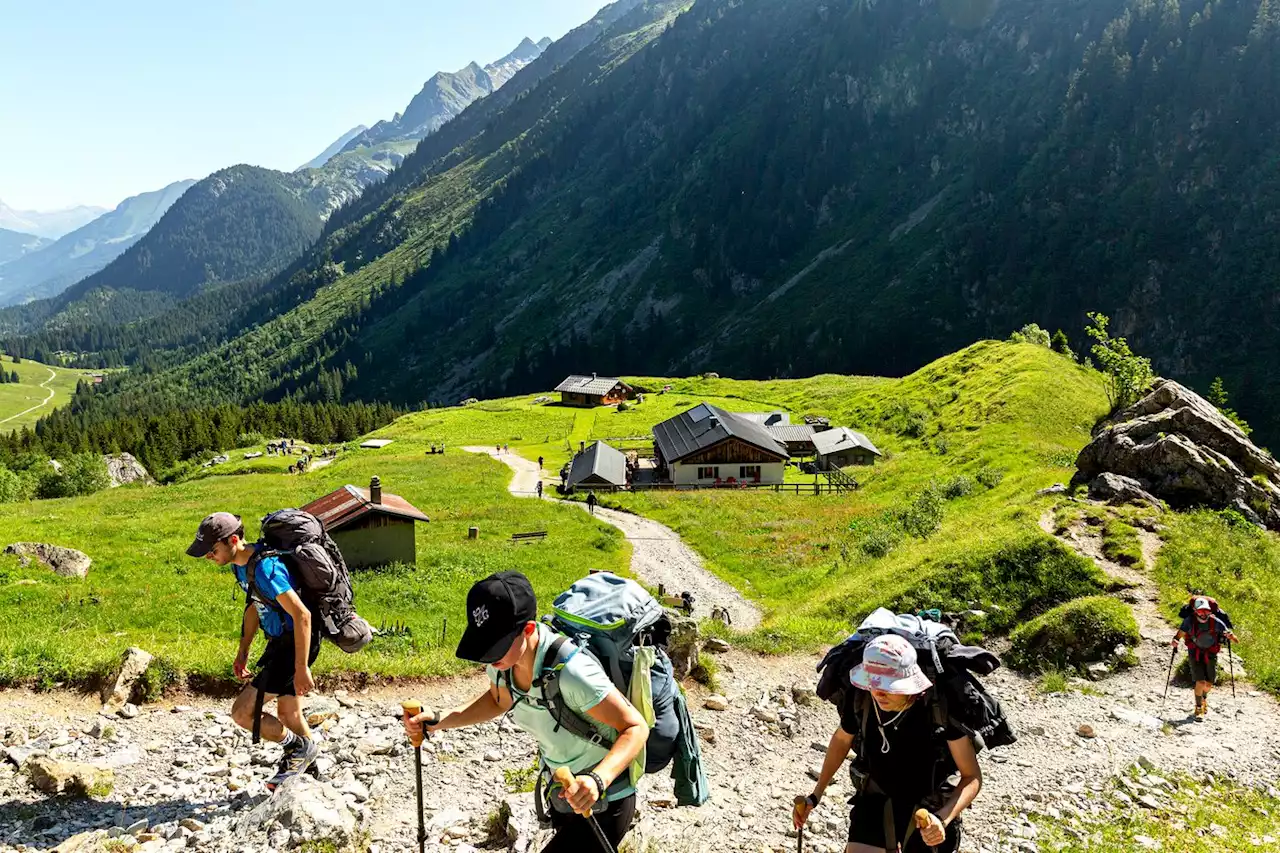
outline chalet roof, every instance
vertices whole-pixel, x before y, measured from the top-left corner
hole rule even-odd
[[[626,482],[626,457],[622,452],[600,441],[596,441],[582,452],[576,455],[572,461],[568,481],[569,486],[577,485],[593,475],[612,485],[623,486]]]
[[[340,529],[370,514],[382,514],[414,521],[430,522],[428,517],[399,496],[385,492],[381,492],[381,502],[376,504],[371,499],[369,490],[347,485],[306,505],[301,509],[318,517],[329,531]]]
[[[555,392],[568,392],[592,395],[605,395],[619,384],[629,387],[617,377],[603,377],[593,374],[589,376],[583,375],[570,375],[555,388]]]
[[[777,440],[784,443],[809,442],[813,441],[815,433],[814,427],[810,425],[787,425],[767,426],[768,432]]]
[[[816,450],[820,456],[852,449],[860,447],[878,456],[883,455],[867,437],[863,434],[845,427],[839,427],[815,433],[813,439]]]
[[[790,425],[790,414],[780,411],[773,411],[771,412],[735,413],[737,417],[749,420],[767,427],[783,426]]]
[[[736,438],[780,459],[789,459],[791,454],[775,439],[764,426],[704,402],[654,426],[653,433],[656,445],[667,463],[671,463],[719,443],[728,438]]]

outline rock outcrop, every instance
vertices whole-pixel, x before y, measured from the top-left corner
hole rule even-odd
[[[77,550],[43,543],[18,542],[10,544],[4,549],[3,553],[17,556],[24,567],[33,559],[39,562],[60,576],[85,578],[93,561],[85,554]]]
[[[1146,396],[1096,430],[1093,440],[1079,453],[1073,484],[1092,485],[1102,474],[1114,474],[1136,481],[1137,488],[1175,507],[1203,506],[1235,509],[1255,523],[1280,531],[1280,463],[1251,442],[1241,429],[1203,398],[1173,380],[1160,380]],[[1129,496],[1144,500],[1125,484]]]
[[[138,482],[149,484],[155,484],[154,480],[144,466],[134,457],[128,453],[123,453],[117,456],[108,455],[103,457],[111,483],[111,488]]]
[[[140,648],[131,646],[124,653],[113,677],[104,685],[101,695],[101,700],[108,709],[113,711],[121,709],[131,700],[135,686],[151,664],[154,656]]]

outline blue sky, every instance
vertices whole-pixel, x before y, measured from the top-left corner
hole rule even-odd
[[[212,2],[61,0],[0,0],[0,200],[18,209],[49,210],[83,203],[112,207],[125,197],[241,162],[290,170],[309,160],[349,128],[387,118],[404,107],[433,73],[498,59],[526,37],[555,39],[591,17],[608,0],[380,0],[376,2],[272,0],[216,0]]]

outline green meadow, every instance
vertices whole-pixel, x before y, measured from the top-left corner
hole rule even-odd
[[[9,356],[0,354],[0,368],[7,373],[17,371],[21,382],[0,384],[0,431],[8,432],[34,426],[40,417],[67,403],[74,393],[79,379],[90,377],[92,371],[76,370],[59,367],[51,367],[26,359],[16,365]],[[46,405],[40,405],[48,398],[50,389],[55,393]],[[26,411],[34,407],[39,407],[32,411]],[[47,381],[46,387],[39,387]]]

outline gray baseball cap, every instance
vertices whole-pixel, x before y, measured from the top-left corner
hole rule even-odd
[[[205,557],[217,542],[227,538],[241,528],[241,518],[229,512],[216,512],[206,517],[201,523],[193,542],[186,552],[189,556],[199,558]]]

